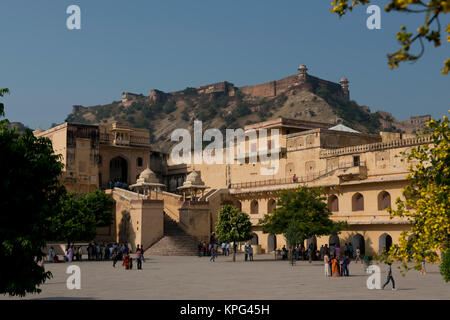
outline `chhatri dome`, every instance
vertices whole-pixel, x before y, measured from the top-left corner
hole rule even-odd
[[[187,190],[190,191],[191,199],[195,200],[197,193],[198,190],[201,190],[203,196],[203,191],[208,188],[205,184],[201,179],[200,175],[194,169],[186,178],[186,180],[181,187],[178,187],[179,190],[183,190],[183,197],[185,201],[186,197],[185,191]]]
[[[145,195],[151,196],[151,189],[154,188],[157,190],[166,185],[160,183],[155,173],[147,167],[144,171],[142,171],[137,180],[136,184],[131,185],[131,188],[135,189],[139,194],[140,194],[142,190],[142,194]],[[156,192],[156,196],[157,198],[157,194]]]
[[[141,183],[154,184],[163,185],[161,184],[160,184],[158,179],[156,175],[152,170],[147,167],[144,171],[141,172],[137,181],[137,184]]]

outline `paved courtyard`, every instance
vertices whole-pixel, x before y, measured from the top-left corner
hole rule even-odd
[[[219,299],[284,299],[288,300],[311,299],[450,299],[450,283],[446,284],[439,273],[438,265],[427,265],[427,275],[421,275],[415,270],[409,271],[405,277],[401,276],[396,264],[393,269],[398,291],[391,291],[391,284],[384,290],[369,290],[366,286],[367,275],[362,264],[350,263],[350,277],[332,278],[325,278],[323,264],[319,262],[310,263],[301,261],[292,266],[286,261],[275,261],[272,255],[257,255],[254,262],[243,262],[243,255],[237,255],[237,262],[232,263],[232,256],[226,257],[219,256],[214,264],[206,257],[147,257],[142,270],[125,270],[119,261],[115,269],[110,261],[94,262],[75,262],[81,269],[81,290],[67,290],[65,281],[69,275],[65,273],[69,263],[53,264],[46,264],[46,269],[51,271],[54,277],[45,284],[40,295],[28,295],[27,299],[188,299],[198,300]],[[385,279],[385,266],[382,266],[382,283]],[[19,299],[1,295],[0,299]]]

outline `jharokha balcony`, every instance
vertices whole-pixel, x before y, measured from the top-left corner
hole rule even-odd
[[[121,146],[129,146],[146,147],[150,147],[150,141],[149,137],[141,136],[136,136],[131,134],[123,133],[108,134],[100,133],[100,144],[106,145]]]

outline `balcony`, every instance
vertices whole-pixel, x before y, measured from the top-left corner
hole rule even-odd
[[[147,137],[139,136],[135,136],[133,135],[129,136],[129,139],[115,139],[115,137],[111,134],[107,134],[101,133],[100,136],[100,143],[101,145],[122,146],[130,146],[145,147],[149,147],[150,145],[150,139]]]

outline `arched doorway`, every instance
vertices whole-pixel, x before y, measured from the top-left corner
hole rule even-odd
[[[359,234],[354,235],[352,241],[353,252],[355,253],[358,248],[360,249],[360,255],[363,256],[365,255],[365,241],[363,236]]]
[[[124,158],[120,157],[114,157],[110,162],[110,180],[114,182],[119,181],[117,182],[128,183],[128,166],[127,162]]]
[[[251,245],[258,245],[259,243],[258,235],[256,233],[252,233]]]
[[[277,244],[276,235],[270,234],[269,233],[268,240],[268,252],[272,252],[272,251],[276,250],[277,246]]]
[[[314,253],[317,249],[317,239],[314,235],[312,238],[307,239],[307,245],[306,249],[308,249],[310,245],[311,243],[313,248]]]
[[[384,249],[387,253],[392,245],[392,238],[389,234],[385,233],[383,233],[379,238],[379,254],[383,254]]]
[[[329,238],[329,245],[330,247],[332,246],[341,248],[340,247],[340,240],[338,236],[339,235],[331,235]]]

